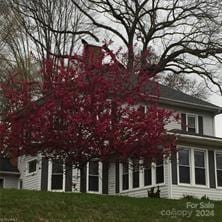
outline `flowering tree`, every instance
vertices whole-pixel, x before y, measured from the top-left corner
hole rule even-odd
[[[53,64],[52,60],[47,60],[39,75],[40,82],[18,81],[15,76],[0,86],[8,105],[3,117],[0,127],[1,152],[16,156],[27,154],[33,155],[40,153],[51,158],[60,157],[78,166],[93,158],[106,159],[124,159],[129,158],[156,159],[165,154],[169,154],[174,148],[174,137],[167,135],[165,127],[173,114],[166,110],[158,108],[158,85],[151,80],[151,75],[139,70],[133,73],[128,71],[117,61],[115,56],[105,47],[92,47],[87,49],[82,57],[76,56],[60,60],[59,64]],[[71,62],[73,66],[66,66],[67,62]]]

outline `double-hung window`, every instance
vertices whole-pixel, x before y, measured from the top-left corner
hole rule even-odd
[[[52,170],[51,185],[51,189],[54,190],[63,190],[63,173],[64,175],[63,170],[63,160],[59,159],[56,159],[52,161]]]
[[[156,163],[156,184],[159,184],[164,182],[164,169],[163,160],[158,160]]]
[[[197,117],[194,115],[188,114],[187,117],[187,131],[193,133],[197,133]]]
[[[88,167],[89,167],[88,170],[88,181],[89,179],[88,186],[88,191],[99,192],[99,161],[90,161]]]
[[[122,190],[126,190],[129,189],[129,168],[128,161],[127,161],[123,163],[122,166]]]
[[[181,183],[190,184],[191,180],[190,175],[190,150],[188,149],[181,149],[178,151],[179,163],[179,182]]]
[[[133,161],[133,169],[132,176],[133,184],[133,188],[135,188],[139,187],[140,182],[139,179],[140,170],[139,167],[139,161]]]
[[[145,163],[144,161],[144,186],[147,186],[152,185],[152,172],[151,163],[150,161],[146,161]]]
[[[218,187],[222,187],[222,153],[216,153],[216,171],[217,181],[217,185]]]
[[[204,151],[194,150],[194,154],[195,170],[195,184],[198,185],[206,185],[206,170],[205,157],[205,153]]]

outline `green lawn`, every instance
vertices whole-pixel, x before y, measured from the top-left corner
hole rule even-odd
[[[144,222],[174,221],[178,222],[183,221],[193,221],[222,222],[222,201],[218,202],[208,201],[192,200],[175,200],[159,199],[141,198],[119,197],[88,194],[62,193],[58,193],[34,191],[8,190],[0,189],[0,221],[8,221],[12,222],[16,221],[56,221],[97,222],[113,222],[117,221]],[[188,213],[192,214],[191,217],[179,215],[164,215],[169,213],[174,214]],[[192,208],[187,208],[187,204],[192,204]],[[203,209],[199,209],[202,205]]]

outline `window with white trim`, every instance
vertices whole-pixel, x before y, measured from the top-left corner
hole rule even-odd
[[[205,151],[195,150],[194,151],[194,161],[195,165],[194,163],[195,171],[195,184],[198,185],[206,185],[206,174],[205,157]]]
[[[159,184],[164,183],[164,167],[163,160],[158,160],[156,163],[156,184]]]
[[[190,171],[190,150],[188,149],[181,149],[178,151],[179,167],[179,183],[183,183],[190,184],[191,180]]]
[[[99,192],[99,161],[89,161],[88,166],[88,191]]]
[[[127,161],[123,163],[122,166],[122,190],[126,190],[129,189],[129,166],[128,161]]]
[[[187,115],[187,131],[193,133],[197,133],[197,117],[196,115],[188,114]]]
[[[56,159],[52,161],[52,168],[51,185],[51,190],[63,190],[64,171],[63,170],[64,166],[63,165],[63,160],[59,159]]]
[[[35,173],[37,169],[37,159],[35,159],[28,162],[28,174]]]
[[[222,187],[222,153],[216,153],[216,171],[217,181],[217,185],[218,187]]]
[[[145,161],[144,164],[144,186],[147,186],[152,185],[152,173],[151,162],[149,161]]]
[[[132,187],[135,188],[139,187],[140,183],[139,177],[140,179],[140,173],[139,162],[140,161],[136,160],[134,162],[133,160],[133,165],[132,180]]]

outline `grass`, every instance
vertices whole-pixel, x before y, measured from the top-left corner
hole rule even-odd
[[[222,201],[218,202],[215,202],[207,200],[203,201],[194,199],[169,200],[165,199],[135,198],[115,196],[106,196],[90,194],[68,193],[57,193],[36,191],[20,190],[0,189],[0,221],[21,222],[19,221],[36,222],[42,221],[69,222],[115,222],[119,221],[124,222],[161,222],[170,221],[181,222],[185,221],[198,222],[202,221],[213,222],[222,221]],[[192,214],[191,218],[181,215],[171,216],[162,214],[168,214],[174,212],[178,214],[186,211]],[[187,208],[187,204],[188,202],[192,204],[194,208]],[[200,210],[200,206],[205,207]],[[198,216],[198,211],[202,215]]]

